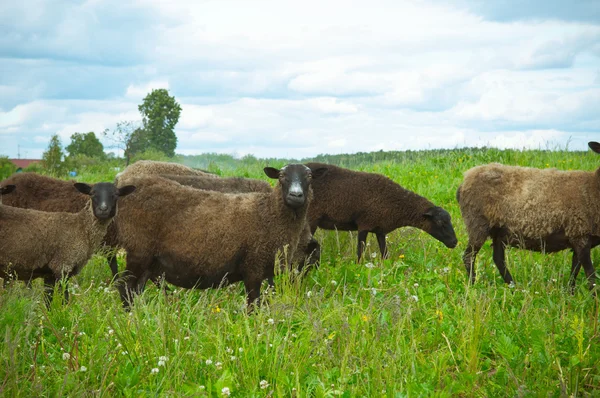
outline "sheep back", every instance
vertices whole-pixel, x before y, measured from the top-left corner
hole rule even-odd
[[[574,237],[600,233],[600,180],[594,172],[576,171],[562,171],[555,169],[542,169],[514,166],[507,166],[494,163],[475,167],[465,172],[463,182],[459,188],[457,196],[462,214],[468,230],[472,231],[482,228],[487,224],[487,228],[502,227],[528,238],[542,238],[559,231],[563,230],[567,236]]]
[[[116,181],[125,176],[154,175],[161,175],[165,174],[176,175],[194,175],[214,178],[218,178],[218,176],[208,172],[192,168],[178,163],[144,160],[140,160],[126,167],[121,173],[117,174]]]
[[[272,188],[268,182],[262,180],[245,178],[238,177],[220,178],[192,175],[180,175],[166,174],[160,176],[171,180],[176,181],[182,185],[188,186],[199,189],[212,190],[227,193],[265,192],[270,192]]]

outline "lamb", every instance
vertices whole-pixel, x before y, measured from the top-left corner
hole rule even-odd
[[[368,232],[375,233],[381,253],[384,258],[388,256],[386,241],[386,235],[397,228],[409,226],[421,229],[451,248],[457,246],[457,239],[451,221],[451,216],[445,209],[436,206],[427,199],[404,188],[387,177],[379,174],[349,170],[340,167],[318,163],[306,163],[310,169],[328,167],[327,175],[313,183],[314,199],[309,209],[308,220],[313,234],[318,227],[329,230],[358,231],[357,258],[360,263]]]
[[[600,168],[594,172],[578,171],[561,171],[554,169],[541,169],[503,165],[494,163],[475,167],[465,172],[464,179],[456,194],[469,238],[463,259],[471,284],[475,281],[474,263],[476,256],[488,237],[492,237],[493,259],[505,283],[515,283],[505,264],[505,246],[549,253],[570,249],[573,253],[569,286],[574,291],[576,278],[583,264],[591,289],[594,285],[595,277],[590,254],[591,248],[600,244]],[[589,147],[596,153],[600,153],[600,143],[588,142]]]
[[[118,189],[111,183],[99,183],[92,186],[82,183],[75,183],[74,187],[80,192],[89,196],[88,204],[79,213],[55,212],[47,212],[0,205],[0,275],[6,277],[12,275],[18,279],[28,281],[40,277],[44,278],[47,303],[49,303],[54,285],[63,277],[67,278],[77,274],[88,261],[106,234],[107,229],[116,213],[117,199],[130,194],[135,190],[135,186],[124,186]],[[65,300],[68,300],[68,291],[64,290]]]
[[[49,212],[60,212],[77,213],[84,209],[89,201],[87,197],[78,193],[73,187],[73,181],[67,181],[37,174],[38,173],[17,173],[2,182],[2,184],[13,184],[18,186],[19,188],[15,193],[7,197],[4,201],[5,205],[27,209],[31,209]],[[116,232],[113,224],[111,224],[104,242],[108,247],[116,247]],[[118,264],[114,253],[107,257],[113,277],[117,276],[118,270]]]
[[[203,170],[194,169],[185,165],[176,163],[145,160],[140,160],[125,168],[123,171],[117,174],[117,180],[122,177],[126,176],[145,175],[160,175],[164,174],[179,175],[193,175],[216,178],[219,176]]]
[[[319,178],[327,169],[312,170],[300,164],[289,164],[280,170],[270,167],[263,169],[268,177],[279,180],[272,192],[232,194],[194,189],[157,176],[139,176],[120,179],[120,184],[135,184],[138,189],[135,199],[125,198],[121,203],[122,211],[117,215],[116,220],[120,243],[127,251],[126,283],[121,290],[121,296],[126,309],[131,304],[132,294],[142,292],[148,279],[163,275],[168,283],[185,288],[211,288],[243,280],[250,309],[259,300],[261,281],[273,276],[276,253],[287,245],[291,259],[305,227],[307,209],[312,199],[311,181]]]
[[[253,179],[237,177],[225,178],[216,178],[200,176],[180,175],[169,175],[160,176],[177,182],[183,185],[189,186],[200,189],[230,193],[270,192],[272,189],[270,184],[265,181]],[[299,244],[293,263],[298,264],[298,269],[302,270],[305,266],[318,267],[320,256],[320,245],[314,238],[307,223]],[[273,278],[269,278],[269,285],[274,286]]]

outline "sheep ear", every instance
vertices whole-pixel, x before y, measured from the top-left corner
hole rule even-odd
[[[8,185],[0,189],[0,193],[1,195],[8,194],[15,190],[16,186],[14,185]]]
[[[265,167],[263,170],[268,177],[273,179],[277,179],[279,178],[280,170],[277,169],[272,167]]]
[[[434,208],[431,208],[424,213],[423,212],[423,216],[427,218],[433,218],[435,214],[434,212]]]
[[[323,167],[313,170],[311,170],[312,177],[313,179],[321,177],[327,173],[328,171],[329,170],[325,167]]]
[[[600,154],[600,143],[592,141],[588,143],[588,146],[595,152]]]
[[[136,190],[136,187],[132,185],[127,185],[129,186],[125,186],[118,189],[118,196],[122,197],[125,196],[126,196],[132,193]]]
[[[74,185],[77,190],[82,193],[85,194],[89,195],[92,189],[93,188],[89,185],[84,183],[75,183]]]

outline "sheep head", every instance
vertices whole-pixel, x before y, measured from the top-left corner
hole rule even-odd
[[[318,178],[327,172],[327,168],[321,168],[313,170],[302,164],[289,164],[280,169],[265,166],[264,171],[267,176],[273,179],[278,179],[280,185],[282,189],[282,193],[284,202],[287,206],[293,209],[297,209],[305,205],[312,178]]]
[[[0,195],[3,195],[11,193],[17,187],[14,185],[8,185],[4,187],[0,187]]]
[[[112,183],[98,183],[91,186],[84,183],[75,183],[74,186],[78,191],[91,197],[92,205],[94,216],[100,220],[106,220],[110,219],[116,215],[117,203],[118,198],[127,195],[135,191],[135,186],[130,185],[118,188]]]
[[[451,222],[451,216],[447,211],[440,207],[432,207],[426,211],[423,215],[428,225],[424,230],[450,248],[455,248],[458,242],[456,235]]]

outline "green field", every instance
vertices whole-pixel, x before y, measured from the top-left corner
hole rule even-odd
[[[62,305],[57,293],[49,311],[44,305],[41,280],[28,290],[22,282],[7,283],[0,291],[0,396],[105,396],[156,396],[183,397],[210,396],[304,396],[325,397],[384,396],[388,397],[439,396],[600,396],[600,361],[599,300],[590,294],[581,271],[574,296],[567,292],[571,258],[569,251],[548,255],[512,249],[507,251],[507,264],[516,282],[514,289],[504,285],[491,257],[489,242],[480,252],[476,265],[477,283],[469,287],[461,258],[467,239],[455,195],[465,169],[490,162],[546,168],[594,170],[600,165],[600,157],[592,152],[457,149],[441,151],[395,152],[330,156],[317,159],[359,170],[381,173],[450,211],[460,244],[453,251],[421,231],[406,227],[389,235],[390,259],[381,260],[374,237],[370,237],[365,262],[355,264],[356,233],[318,231],[316,235],[322,246],[322,265],[299,279],[287,274],[276,276],[276,287],[256,313],[247,316],[242,283],[216,290],[178,290],[166,295],[150,283],[129,314],[122,309],[118,293],[111,285],[110,271],[104,257],[98,254],[68,286],[72,293],[69,305]],[[230,175],[239,175],[267,179],[261,172],[266,162],[252,158],[220,163],[220,156],[210,161],[200,157],[185,159],[186,163]],[[90,182],[113,179],[115,169],[99,166],[82,173],[79,180]],[[594,264],[600,264],[600,250],[591,253]],[[282,166],[285,160],[269,160],[270,165]]]

